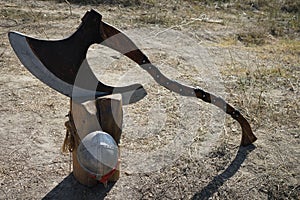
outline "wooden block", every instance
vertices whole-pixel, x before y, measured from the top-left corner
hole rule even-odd
[[[71,102],[71,111],[74,121],[76,128],[78,134],[81,139],[85,137],[89,133],[99,130],[109,133],[115,140],[117,144],[119,144],[122,131],[123,115],[122,104],[122,100],[121,95],[117,94],[98,98],[99,99],[79,103],[75,102]],[[78,162],[77,157],[77,146],[73,152],[73,173],[76,179],[83,185],[92,186],[97,184],[97,180],[91,178],[89,174],[85,171],[82,168]],[[112,177],[110,177],[109,181],[118,181],[120,173],[119,165],[116,171]]]
[[[115,140],[117,144],[119,144],[122,131],[123,116],[122,103],[122,99],[121,95],[118,95],[114,94],[116,95],[111,95],[99,98],[96,101],[97,110],[99,114],[100,124],[103,131],[109,133]]]
[[[121,95],[110,95],[104,97],[98,98],[96,103],[99,114],[100,124],[103,131],[109,133],[114,139],[119,146],[122,131],[123,117],[122,103],[122,99]],[[120,163],[119,161],[116,172],[107,180],[109,181],[116,181],[119,179],[120,173]],[[120,155],[120,146],[119,148],[119,157]]]

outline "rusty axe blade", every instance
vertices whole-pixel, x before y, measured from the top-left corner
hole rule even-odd
[[[69,83],[62,79],[56,76],[51,70],[46,67],[34,53],[28,43],[27,40],[29,37],[17,32],[9,32],[9,38],[11,45],[22,64],[36,77],[44,83],[54,89],[63,94],[67,96],[72,97],[73,89],[78,90],[77,95],[81,89],[82,95],[88,96],[95,95],[95,91],[93,91],[74,86],[72,83]],[[109,93],[103,92],[97,92],[96,96],[97,95],[101,96]]]
[[[86,58],[87,51],[90,45],[102,42],[102,38],[100,32],[101,15],[92,10],[85,14],[79,27],[70,37],[60,40],[41,40],[33,38],[17,32],[9,32],[8,36],[12,47],[22,64],[35,76],[44,83],[59,92],[74,99],[86,100],[105,95],[116,93],[122,94],[123,100],[123,104],[128,104],[133,103],[143,98],[147,94],[141,84],[135,84],[123,87],[114,87],[106,85],[98,80],[89,65]]]

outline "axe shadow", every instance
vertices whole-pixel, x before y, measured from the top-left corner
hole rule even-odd
[[[217,192],[220,187],[228,180],[234,175],[237,173],[240,168],[242,164],[246,159],[249,153],[253,151],[256,147],[255,145],[251,144],[247,146],[240,146],[237,153],[236,157],[234,159],[226,169],[220,174],[216,176],[200,191],[194,194],[194,196],[190,199],[195,200],[200,200],[198,199],[205,200],[209,200],[214,193]]]

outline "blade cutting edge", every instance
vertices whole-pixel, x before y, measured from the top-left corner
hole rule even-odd
[[[60,79],[47,69],[34,53],[30,47],[26,39],[28,36],[25,35],[18,32],[9,32],[8,36],[12,47],[21,62],[33,75],[44,83],[52,88],[57,91],[69,97],[75,98],[78,97],[89,97],[102,96],[107,95],[107,93],[90,90],[88,90],[78,87],[75,84],[74,86]],[[74,89],[76,92],[75,94],[73,93]]]

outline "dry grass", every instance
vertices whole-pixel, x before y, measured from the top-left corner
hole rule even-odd
[[[40,198],[52,190],[69,172],[69,157],[59,154],[59,148],[63,140],[63,117],[67,110],[65,98],[52,91],[49,96],[48,88],[37,81],[16,81],[11,77],[30,77],[29,73],[22,68],[10,49],[6,36],[7,31],[12,29],[44,37],[60,38],[72,32],[78,24],[82,14],[92,6],[101,11],[105,20],[122,29],[149,27],[159,28],[162,32],[169,29],[175,29],[193,38],[208,50],[222,76],[228,101],[242,111],[250,121],[258,140],[254,145],[246,148],[239,148],[240,129],[234,121],[227,117],[218,143],[204,157],[198,158],[195,152],[203,140],[202,136],[210,131],[205,125],[206,120],[202,121],[203,125],[187,152],[170,165],[150,173],[122,173],[121,178],[107,196],[106,199],[121,199],[125,197],[132,199],[299,199],[300,193],[299,155],[300,125],[300,82],[299,3],[295,1],[279,1],[271,0],[239,1],[227,0],[221,1],[171,0],[162,2],[154,0],[139,1],[119,0],[112,1],[82,0],[70,1],[72,14],[65,0],[39,1],[26,1],[26,5],[17,2],[0,0],[0,32],[2,36],[0,46],[0,80],[1,92],[0,113],[3,120],[1,128],[0,181],[1,185],[0,198],[6,199],[21,198]],[[180,115],[179,111],[180,103],[172,103],[178,98],[154,85],[149,90],[149,99],[126,109],[137,116],[143,116],[152,101],[161,96],[167,96],[163,102],[169,118],[168,125],[176,127],[172,122]],[[199,79],[193,79],[185,68],[185,60],[180,58],[170,59],[168,54],[155,52],[148,51],[153,60],[174,63],[178,62],[179,77],[199,85]],[[125,137],[122,144],[134,149],[142,148],[146,151],[157,148],[155,144],[163,145],[165,141],[155,142],[156,135],[136,142]],[[166,138],[175,134],[176,130],[166,129],[159,136]],[[196,20],[204,18],[214,20],[222,20],[222,23],[210,23],[206,20]],[[200,101],[201,109],[209,111],[210,107]],[[84,198],[88,198],[90,189],[85,188]],[[71,196],[72,184],[65,192]],[[55,158],[44,159],[45,155],[51,155]],[[47,143],[50,149],[41,149]],[[149,122],[139,118],[141,124]],[[137,142],[138,148],[131,145]],[[19,118],[12,118],[19,113]]]

